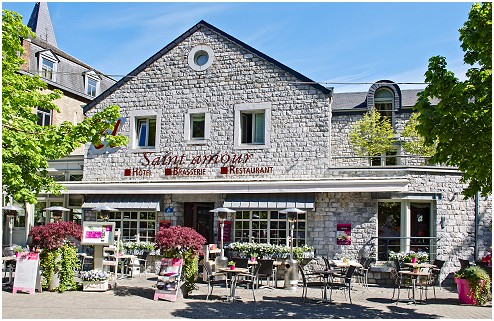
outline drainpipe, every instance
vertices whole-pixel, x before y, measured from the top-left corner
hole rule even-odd
[[[329,147],[328,154],[329,152],[328,159],[329,162],[328,165],[330,169],[332,166],[332,146],[331,142],[332,136],[332,107],[333,95],[334,87],[326,87],[331,91],[328,97],[329,105]]]
[[[474,260],[475,262],[478,258],[479,254],[478,237],[479,231],[479,192],[477,192],[475,196],[475,225],[474,242],[475,240],[474,247]]]

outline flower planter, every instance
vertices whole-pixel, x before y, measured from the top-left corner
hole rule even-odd
[[[472,305],[476,305],[476,301],[471,293],[471,290],[469,285],[469,281],[466,279],[455,278],[455,283],[457,284],[458,294],[459,299],[461,303],[466,304]]]
[[[96,292],[107,291],[108,289],[108,280],[105,280],[101,281],[84,281],[82,282],[83,286],[83,291],[91,291]]]
[[[229,266],[230,270],[235,270],[235,266],[230,266],[230,268]]]

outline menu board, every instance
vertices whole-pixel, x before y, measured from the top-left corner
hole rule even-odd
[[[230,242],[231,240],[232,221],[225,221],[224,224],[223,237],[223,241],[226,242]],[[220,241],[220,236],[221,230],[220,223],[218,223],[218,241]]]
[[[16,255],[16,266],[14,282],[13,287],[13,293],[22,292],[27,292],[30,294],[34,294],[37,288],[41,293],[41,287],[39,273],[39,253],[35,252],[17,252]]]
[[[342,223],[341,224],[337,224],[337,245],[351,245],[351,224],[345,223],[347,224]]]
[[[81,244],[86,245],[113,245],[114,240],[115,224],[114,222],[83,222],[83,236]]]

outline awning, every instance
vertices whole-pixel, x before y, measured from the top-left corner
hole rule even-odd
[[[96,207],[105,205],[114,208],[121,210],[131,210],[154,211],[160,211],[160,204],[162,196],[160,195],[106,195],[88,195],[83,203],[82,208],[88,210]]]
[[[310,210],[314,210],[315,197],[315,193],[271,193],[269,194],[228,194],[223,205],[225,207],[235,209],[279,209],[294,208]]]

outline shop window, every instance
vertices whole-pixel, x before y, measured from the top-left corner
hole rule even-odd
[[[250,242],[287,245],[287,240],[290,233],[290,227],[286,218],[286,214],[282,214],[277,211],[237,211],[235,215],[234,226],[234,240],[237,242]],[[295,223],[294,234],[294,246],[301,246],[306,244],[306,213],[299,214],[298,219]]]
[[[403,251],[428,252],[431,257],[436,253],[433,248],[434,244],[432,227],[434,220],[431,210],[432,206],[430,202],[412,202],[408,201],[388,202],[378,202],[378,248],[377,252],[378,260],[388,260],[388,254],[390,250],[396,252]]]
[[[48,126],[52,124],[52,110],[49,110],[37,107],[37,113],[38,119],[37,124],[41,126]]]
[[[254,103],[252,104],[241,104],[235,106],[235,121],[236,121],[234,137],[235,141],[235,147],[238,149],[246,149],[267,148],[270,144],[270,103]]]
[[[125,212],[110,212],[108,219],[111,222],[115,222],[116,228],[121,230],[121,237],[122,241],[136,241],[138,237],[140,241],[148,241],[153,242],[156,230],[156,212],[123,211]]]
[[[210,136],[210,115],[205,108],[200,108],[198,109],[193,109],[189,110],[185,117],[184,139],[189,143],[194,144],[206,143]]]

